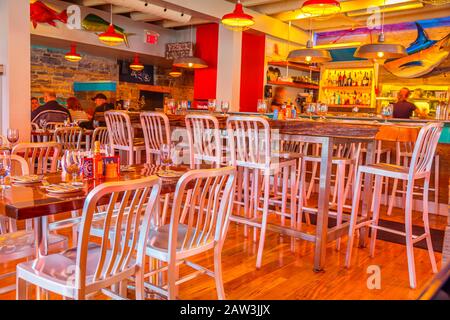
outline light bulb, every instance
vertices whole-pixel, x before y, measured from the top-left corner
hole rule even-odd
[[[384,56],[384,52],[377,52],[377,56],[380,58],[383,58]]]
[[[193,67],[193,63],[191,62],[189,62],[188,65],[191,69]]]
[[[311,62],[312,61],[312,57],[310,56],[306,56],[305,59],[306,62]]]

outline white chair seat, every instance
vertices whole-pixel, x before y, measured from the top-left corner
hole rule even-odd
[[[354,162],[354,160],[352,159],[340,157],[333,157],[332,160],[332,164],[350,164]],[[322,160],[323,159],[319,156],[304,156],[304,160],[306,161],[315,162],[321,162]]]
[[[360,168],[361,172],[372,173],[378,175],[402,179],[407,179],[409,169],[410,168],[401,166],[390,164],[383,163],[379,163],[377,164],[373,164],[360,166]]]
[[[35,245],[34,232],[32,231],[20,230],[22,231],[13,232],[0,235],[0,262],[5,261],[14,260],[27,257],[34,256],[35,252]],[[62,247],[67,246],[67,238],[61,235],[49,234],[48,239],[49,249],[57,247]]]

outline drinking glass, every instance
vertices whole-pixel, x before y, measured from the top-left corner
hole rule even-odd
[[[227,114],[229,110],[229,101],[222,101],[221,108],[221,112],[222,110],[223,115]]]
[[[391,104],[387,106],[382,107],[381,113],[382,117],[385,119],[385,123],[392,115],[393,111],[393,107]]]
[[[265,101],[266,100],[260,99],[258,99],[257,106],[257,112],[260,113],[266,113],[267,111],[267,105]]]
[[[208,99],[208,111],[213,113],[214,111],[215,113],[216,107],[216,99]]]
[[[163,167],[164,172],[167,173],[168,169],[172,163],[171,146],[170,144],[162,144],[160,148],[160,160],[161,164]]]
[[[170,110],[172,114],[175,114],[176,107],[175,100],[173,99],[168,99],[167,102],[168,109]]]
[[[0,151],[0,187],[2,190],[9,187],[5,184],[5,177],[9,176],[11,168],[11,154],[9,150],[5,149],[1,150]]]
[[[306,111],[307,115],[309,115],[310,119],[311,120],[312,120],[312,116],[316,111],[316,107],[313,103],[309,103],[307,106]]]
[[[66,172],[72,176],[72,181],[77,181],[79,173],[80,173],[82,161],[82,153],[79,151],[70,150],[66,150],[62,159],[62,164],[63,168]]]
[[[7,131],[7,138],[10,144],[11,144],[11,148],[14,147],[15,143],[19,140],[19,130],[17,129],[8,128]]]
[[[187,100],[182,100],[181,103],[181,110],[184,115],[186,113],[188,108],[188,104]]]
[[[318,104],[317,111],[317,112],[320,116],[321,119],[326,119],[326,115],[328,111],[328,106],[325,104]]]

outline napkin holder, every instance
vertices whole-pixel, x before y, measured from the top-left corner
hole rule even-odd
[[[102,178],[116,178],[119,176],[120,168],[120,156],[102,156],[103,166]],[[94,157],[83,157],[82,173],[84,179],[94,179]]]

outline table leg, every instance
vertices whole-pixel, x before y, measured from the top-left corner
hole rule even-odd
[[[373,180],[373,174],[364,174],[364,183],[362,201],[362,208],[361,213],[362,217],[368,217],[369,213],[370,213],[371,203],[373,196],[372,184]],[[375,140],[368,142],[367,146],[366,159],[366,165],[373,164],[375,161],[375,155],[376,141]],[[368,231],[367,227],[362,227],[360,230],[359,247],[366,247],[368,239]]]
[[[323,266],[325,262],[327,241],[328,225],[329,196],[330,192],[331,168],[332,166],[333,138],[325,138],[322,143],[321,160],[320,173],[319,190],[318,207],[316,227],[315,242],[314,267],[314,271],[317,272],[323,271]]]

